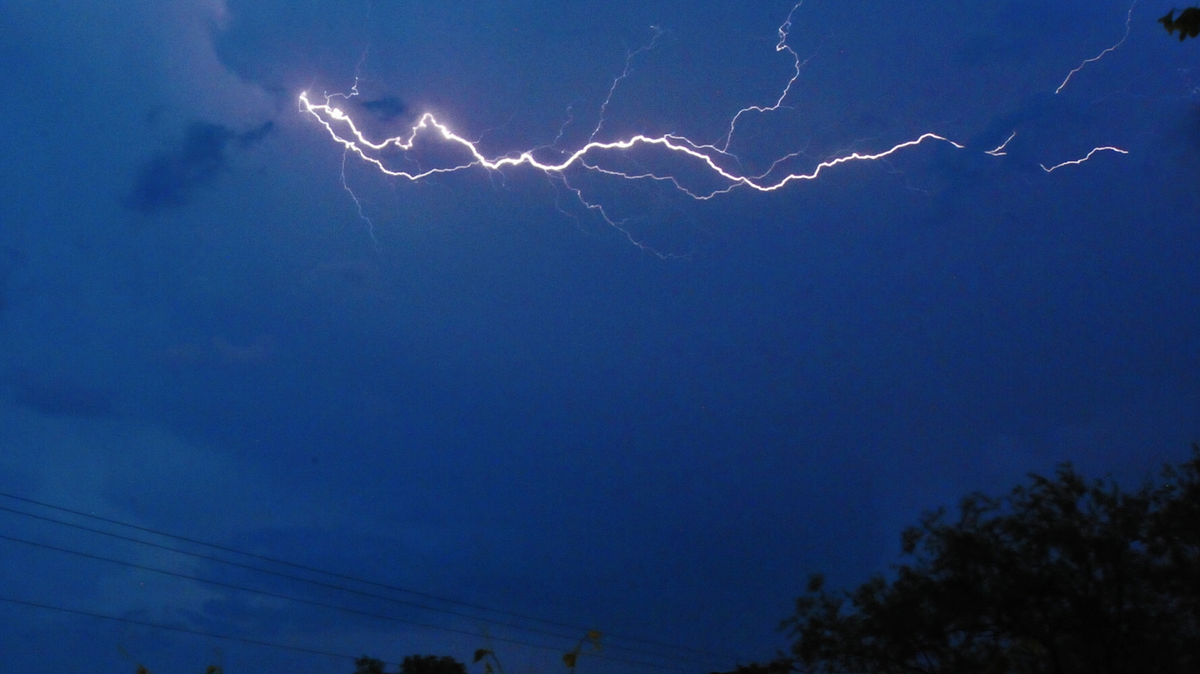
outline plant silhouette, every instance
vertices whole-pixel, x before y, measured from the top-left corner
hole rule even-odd
[[[1177,466],[1165,466],[1158,479],[1125,492],[1112,480],[1086,480],[1068,464],[1061,464],[1052,478],[1035,475],[1000,499],[973,493],[962,500],[952,521],[943,508],[926,514],[902,534],[902,552],[910,560],[850,591],[829,591],[821,574],[810,576],[806,593],[796,601],[796,613],[781,625],[794,640],[791,651],[766,664],[740,666],[737,674],[881,674],[1134,673],[1193,674],[1200,669],[1200,447],[1194,444],[1192,459]]]
[[[1183,41],[1186,37],[1200,37],[1200,8],[1196,7],[1183,9],[1178,18],[1174,18],[1174,9],[1157,21],[1163,24],[1169,34],[1173,34],[1176,29],[1180,32],[1179,40]]]
[[[449,656],[419,655],[410,655],[405,658],[400,665],[399,674],[468,674],[465,665]],[[356,668],[354,674],[386,674],[384,661],[364,656],[355,660]]]

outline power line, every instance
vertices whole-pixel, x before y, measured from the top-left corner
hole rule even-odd
[[[173,631],[261,646],[283,649],[315,655],[319,655],[351,660],[358,659],[355,656],[270,642],[208,632],[175,626],[148,622],[104,614],[37,603],[0,596],[0,601],[21,605],[66,613],[116,621],[140,626]]]
[[[471,619],[481,619],[478,616],[357,590],[345,587],[231,561],[208,555],[200,554],[56,519],[0,506],[1,511],[69,527],[179,554],[309,584],[316,586],[453,616]],[[608,644],[610,648],[653,657],[682,660],[698,664],[706,661],[697,659],[693,656],[666,655],[661,652],[617,644]],[[542,635],[574,641],[578,636],[500,621],[489,620],[497,625]],[[56,548],[0,534],[0,538],[45,547]],[[123,564],[128,564],[119,560],[93,556],[97,559]],[[320,604],[321,606],[354,612],[356,610]],[[67,550],[62,551],[85,556],[92,556],[85,553]],[[186,577],[203,582],[216,582],[190,576]],[[229,586],[246,591],[258,592],[248,588]]]
[[[421,597],[472,609],[569,629],[576,632],[587,632],[589,628],[465,602],[411,589],[326,570],[273,557],[248,552],[234,548],[88,513],[0,491],[0,496],[26,503],[176,540],[327,576]],[[463,617],[478,618],[444,609],[429,607],[399,599],[377,595],[238,563],[188,552],[71,523],[6,508],[0,505],[0,510],[57,523],[139,543],[274,575],[339,590]],[[607,637],[678,651],[688,652],[721,660],[739,660],[735,655],[717,653],[682,645],[606,632]],[[509,623],[500,623],[508,627],[570,639],[563,635]],[[651,653],[640,649],[610,643],[611,648],[619,648],[633,652]]]
[[[412,626],[474,637],[483,637],[484,635],[461,629],[434,625],[355,609],[267,591],[255,589],[187,574],[116,559],[6,535],[0,534],[1,539],[59,552],[70,554],[89,559],[108,562],[142,570],[230,589],[246,592],[276,599],[282,599],[321,608],[331,609],[372,618],[391,621]],[[592,654],[594,658],[651,668],[688,672],[696,672],[694,670],[647,662],[614,657],[600,654]],[[509,643],[549,651],[563,651],[560,647],[548,646],[511,638],[491,637],[495,641]]]
[[[52,518],[0,506],[1,511],[69,527],[179,554],[215,562],[326,588],[454,616],[472,619],[481,619],[477,616],[362,591],[314,580],[192,552]],[[617,644],[608,644],[610,648],[659,658],[683,660],[697,664],[706,661],[690,656],[667,655],[660,652]],[[497,625],[538,634],[575,641],[576,636],[500,621],[490,620]],[[62,551],[121,564],[128,563],[69,550]],[[7,536],[0,535],[0,538],[57,549],[49,546]],[[194,577],[186,577],[203,582],[216,582]],[[355,610],[323,605],[322,606],[355,612]],[[258,592],[249,588],[235,587],[245,591]],[[423,626],[421,623],[411,623]]]

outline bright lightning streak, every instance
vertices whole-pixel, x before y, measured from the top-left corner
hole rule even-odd
[[[474,143],[456,134],[448,127],[437,121],[432,113],[424,113],[406,137],[398,136],[376,143],[369,140],[344,111],[327,103],[312,103],[306,91],[299,96],[300,106],[323,125],[334,140],[387,175],[416,181],[438,174],[455,172],[477,166],[490,170],[526,165],[549,174],[559,174],[576,166],[607,175],[630,179],[650,179],[671,182],[682,192],[698,200],[707,200],[741,186],[762,192],[775,191],[794,181],[815,179],[825,170],[848,162],[880,160],[901,150],[930,141],[941,141],[962,150],[966,147],[943,136],[930,132],[877,153],[865,154],[857,152],[821,162],[809,173],[792,173],[773,180],[764,180],[765,176],[745,175],[722,167],[714,156],[727,154],[722,152],[709,153],[710,146],[697,144],[683,137],[668,135],[654,137],[638,134],[626,139],[606,142],[594,141],[587,143],[557,163],[540,161],[529,150],[514,156],[504,156],[490,159],[481,153]],[[698,162],[728,185],[705,192],[688,190],[677,178],[648,171],[635,173],[603,168],[585,161],[586,156],[604,151],[629,150],[641,146],[656,147]],[[391,146],[403,152],[412,150],[419,135],[424,132],[439,135],[446,142],[459,146],[472,157],[470,161],[451,166],[433,168],[417,171],[393,170],[378,158],[368,154],[368,150],[382,151]],[[334,125],[345,128],[345,136]]]
[[[746,174],[724,167],[724,158],[736,158],[727,150],[741,116],[751,112],[763,113],[779,110],[804,66],[799,56],[787,43],[795,12],[802,6],[796,3],[778,30],[779,40],[775,51],[785,51],[793,57],[794,71],[776,102],[770,106],[750,106],[738,111],[732,119],[721,146],[697,143],[685,137],[669,134],[658,136],[637,135],[614,141],[594,140],[604,124],[603,114],[621,81],[630,75],[633,58],[652,48],[663,32],[657,28],[650,44],[627,54],[624,71],[615,79],[601,108],[601,117],[588,142],[559,161],[544,161],[534,156],[537,148],[512,155],[490,158],[480,151],[477,144],[457,134],[430,113],[423,114],[407,135],[388,138],[379,142],[369,141],[348,114],[331,103],[334,97],[350,98],[342,94],[325,95],[323,103],[314,103],[305,91],[298,96],[301,110],[310,114],[326,129],[332,139],[387,175],[417,181],[438,174],[479,167],[492,171],[524,165],[551,175],[560,175],[572,168],[579,168],[609,176],[628,179],[648,179],[672,183],[679,191],[697,200],[707,200],[741,186],[761,192],[775,191],[794,181],[816,179],[824,171],[845,163],[880,160],[905,149],[931,141],[946,143],[960,149],[965,147],[941,135],[930,132],[877,153],[854,153],[820,162],[809,173],[790,173],[770,179],[778,166],[799,153],[792,153],[775,160],[764,174]],[[690,190],[676,177],[647,170],[637,173],[603,167],[587,158],[613,151],[626,151],[641,147],[654,148],[701,166],[725,185],[707,190]],[[429,134],[463,150],[470,159],[458,164],[412,171],[392,169],[374,154],[390,148],[405,153],[413,149],[421,134]]]
[[[588,138],[589,142],[594,140],[596,136],[601,130],[605,120],[607,109],[616,90],[621,82],[628,77],[631,73],[633,59],[640,54],[651,50],[655,47],[658,40],[663,34],[663,30],[656,26],[651,26],[654,35],[649,44],[627,54],[625,66],[622,74],[615,78],[605,99],[599,109],[599,118],[596,126]]]
[[[1008,145],[1017,135],[1016,131],[1013,131],[1009,137],[1000,145],[994,149],[986,152],[986,154],[997,157],[1004,156],[1008,153],[1004,150]]]
[[[1128,9],[1125,25],[1125,33],[1119,41],[1094,57],[1085,60],[1077,67],[1069,72],[1066,77],[1054,92],[1056,94],[1060,93],[1067,85],[1073,76],[1089,64],[1097,61],[1109,53],[1113,52],[1125,42],[1130,34],[1132,14],[1138,0],[1134,0]]]
[[[1110,151],[1122,154],[1129,154],[1128,151],[1115,147],[1109,146],[1093,148],[1087,155],[1079,159],[1062,162],[1056,165],[1048,167],[1043,164],[1039,166],[1047,173],[1053,172],[1055,170],[1068,166],[1081,164],[1089,160],[1095,154],[1102,151]]]
[[[779,40],[775,48],[776,52],[786,51],[793,58],[794,70],[792,75],[774,105],[766,107],[760,106],[750,106],[738,111],[731,120],[729,129],[725,136],[721,151],[727,152],[740,117],[744,114],[750,112],[764,113],[776,111],[782,107],[784,100],[788,97],[792,86],[799,77],[801,70],[807,61],[802,62],[797,52],[788,45],[787,41],[792,25],[794,13],[803,5],[803,0],[792,8],[783,24],[778,29]]]
[[[773,161],[764,173],[752,175],[730,167],[742,165],[738,157],[729,151],[740,118],[751,113],[765,114],[782,109],[806,62],[788,43],[795,14],[804,2],[799,0],[777,30],[779,39],[774,50],[790,54],[794,70],[773,105],[752,105],[735,112],[722,139],[715,144],[698,143],[686,137],[672,134],[653,136],[640,134],[617,140],[596,140],[604,125],[607,109],[621,82],[631,75],[634,58],[653,48],[664,31],[656,27],[651,43],[627,54],[623,72],[615,78],[599,110],[599,119],[585,144],[571,152],[554,149],[573,118],[570,112],[554,142],[515,154],[488,157],[479,148],[479,142],[468,140],[437,120],[433,113],[424,113],[406,134],[376,142],[369,139],[344,110],[334,105],[334,98],[346,100],[358,95],[357,82],[350,94],[324,94],[322,103],[310,100],[307,90],[299,95],[299,110],[312,116],[343,149],[343,185],[354,199],[364,220],[361,204],[345,183],[344,160],[351,152],[386,175],[416,181],[478,167],[490,171],[523,166],[539,171],[565,186],[586,207],[629,238],[637,247],[667,258],[637,241],[621,222],[613,219],[602,205],[587,201],[582,190],[569,183],[567,171],[588,172],[619,179],[656,181],[670,184],[678,191],[700,202],[742,188],[760,192],[774,192],[795,181],[816,180],[823,172],[847,163],[881,161],[901,151],[930,142],[943,143],[963,151],[965,146],[931,131],[876,153],[854,152],[819,162],[808,172],[778,173],[779,167],[803,153],[799,151],[786,154]],[[696,169],[711,182],[706,188],[689,187],[679,175],[664,170],[646,169],[632,170],[607,167],[604,158],[616,155],[630,159],[633,152],[654,152],[656,160],[671,159]],[[421,142],[423,148],[427,138],[443,144],[449,153],[459,152],[460,159],[424,169],[408,155]],[[1079,70],[1121,46],[1129,34],[1135,0],[1127,14],[1125,35],[1120,41],[1071,71],[1054,93],[1059,93]],[[1085,157],[1042,168],[1048,173],[1066,166],[1082,164],[1102,150],[1128,154],[1126,150],[1108,146],[1094,148]],[[1008,144],[1018,135],[1015,130],[1001,145],[985,153],[994,157],[1005,157]],[[394,168],[383,157],[398,154],[417,168]],[[549,154],[557,158],[553,160],[542,158]]]

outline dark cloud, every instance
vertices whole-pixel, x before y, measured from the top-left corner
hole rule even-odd
[[[158,154],[143,166],[126,201],[127,206],[137,211],[146,212],[179,207],[186,203],[195,189],[210,184],[226,165],[230,148],[245,149],[257,143],[273,129],[274,123],[269,121],[257,128],[240,133],[222,125],[204,122],[196,122],[189,126],[183,141],[175,150]]]
[[[398,98],[394,96],[388,96],[382,98],[360,102],[359,106],[371,114],[377,119],[381,121],[390,121],[396,118],[407,115],[408,111],[408,106]]]
[[[89,417],[110,417],[121,416],[112,392],[62,380],[39,377],[26,370],[17,369],[8,380],[12,393],[12,403],[44,414],[56,416]]]

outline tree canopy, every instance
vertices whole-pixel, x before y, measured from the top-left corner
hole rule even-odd
[[[403,660],[400,666],[399,674],[467,674],[467,670],[464,664],[448,656],[418,655],[409,655]],[[384,661],[365,656],[355,661],[356,667],[355,674],[386,674]]]
[[[1086,480],[1067,463],[1059,466],[1053,478],[1034,475],[1000,499],[975,493],[963,499],[953,520],[943,508],[927,514],[901,535],[905,562],[849,591],[829,591],[821,574],[810,576],[806,593],[796,600],[796,613],[781,625],[794,640],[791,651],[770,664],[741,667],[741,674],[794,671],[810,674],[980,674],[1200,672],[1200,446],[1194,445],[1191,461],[1164,468],[1159,478],[1125,492],[1112,480]]]
[[[1174,17],[1174,9],[1157,21],[1163,24],[1169,34],[1173,34],[1177,29],[1180,34],[1178,40],[1182,41],[1188,37],[1200,37],[1200,8],[1192,7],[1183,10],[1178,18]]]

